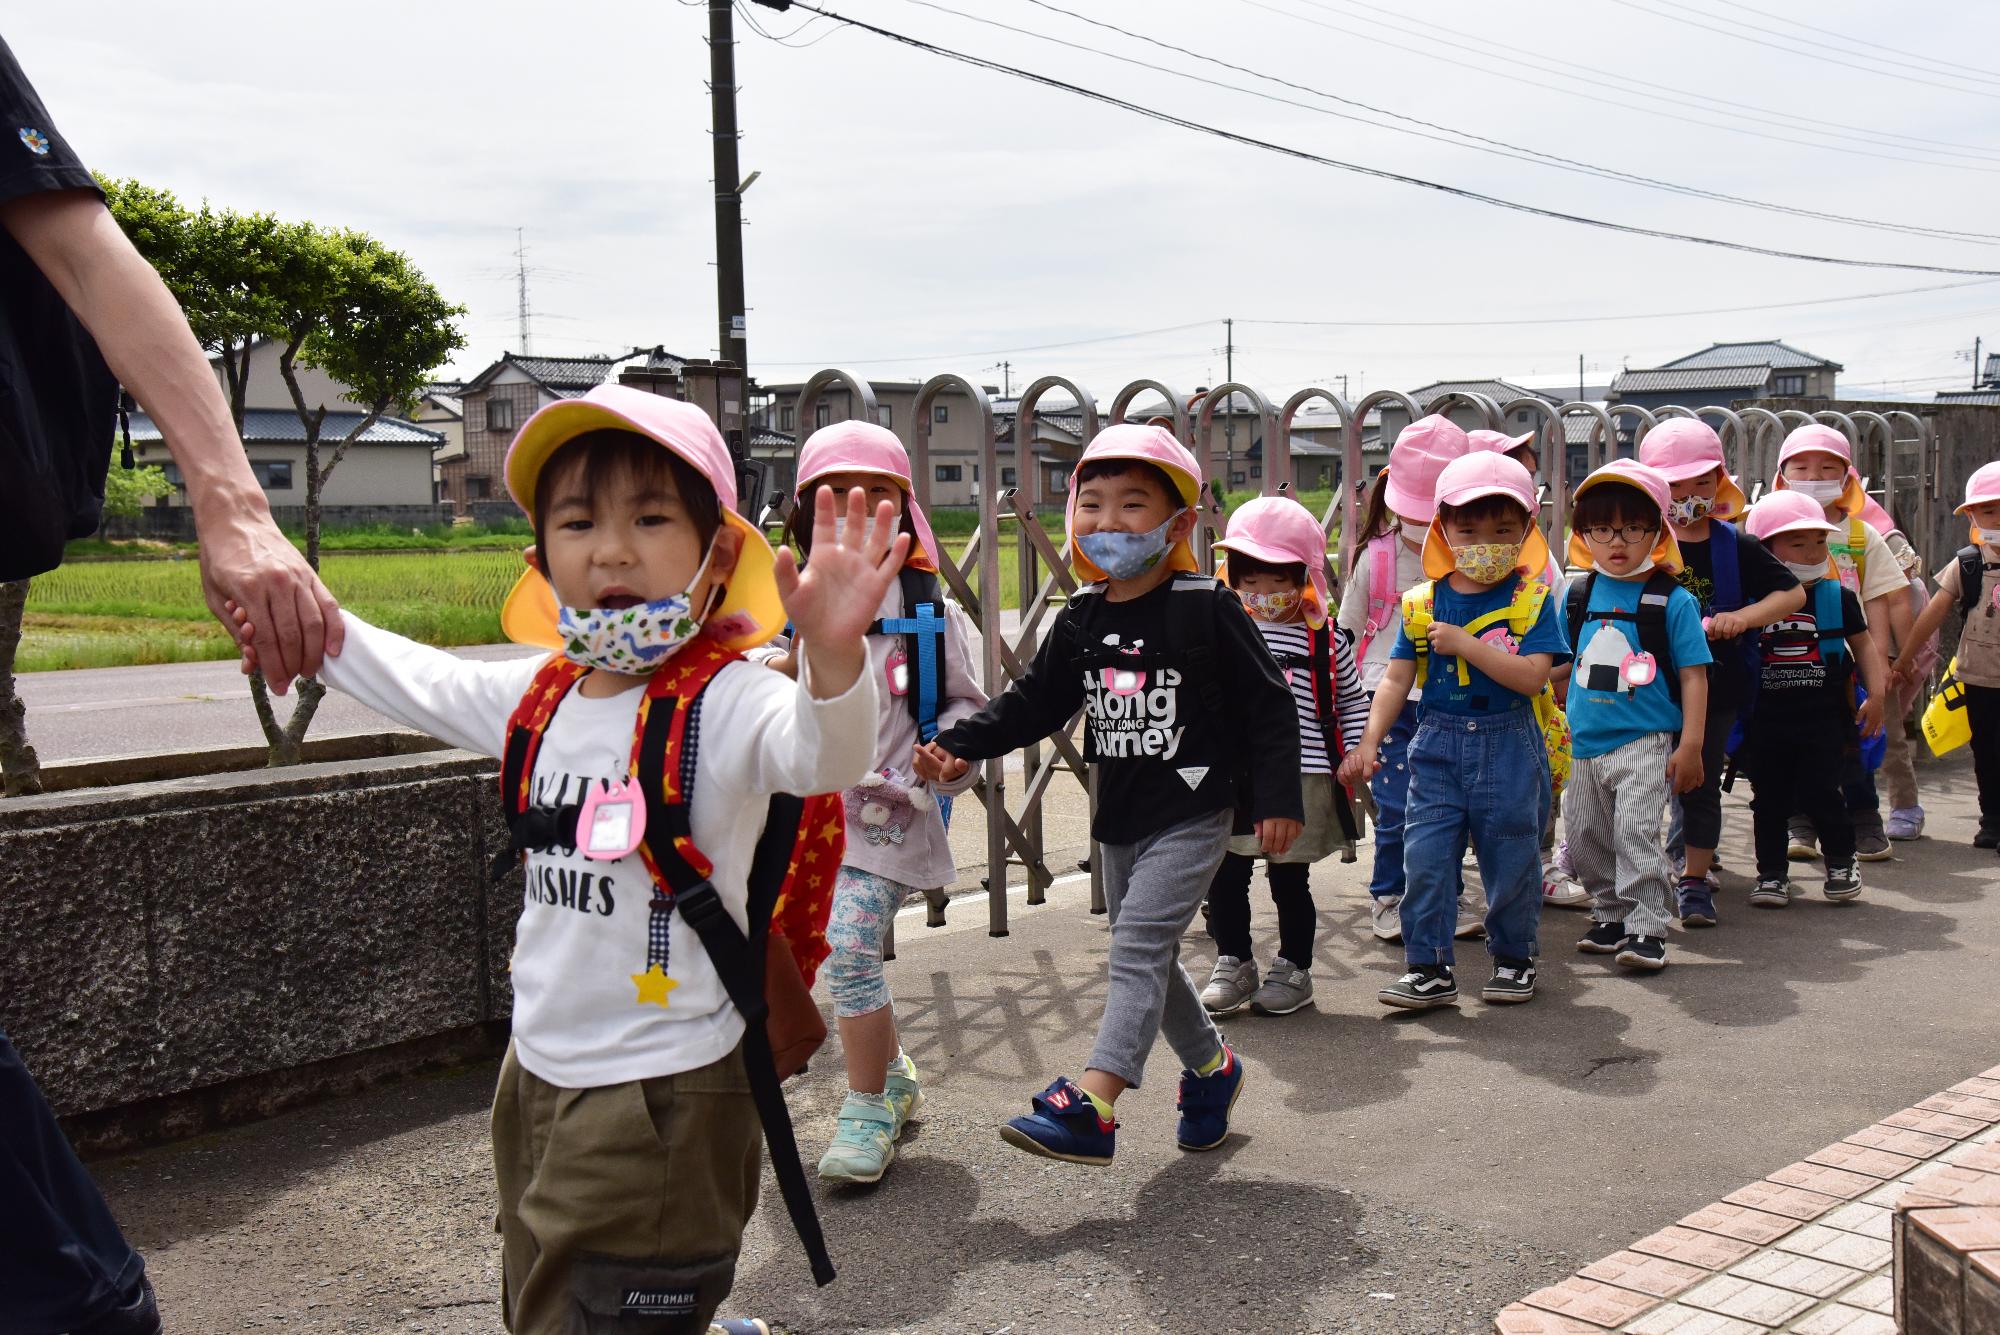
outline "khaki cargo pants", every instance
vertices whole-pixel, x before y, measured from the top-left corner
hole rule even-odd
[[[514,1335],[677,1335],[702,1332],[731,1287],[744,1227],[755,1209],[759,1183],[761,1134],[740,1049],[713,1064],[679,1074],[589,1089],[561,1089],[520,1068],[511,1044],[502,1066],[492,1112],[492,1136],[503,1250],[503,1318]]]

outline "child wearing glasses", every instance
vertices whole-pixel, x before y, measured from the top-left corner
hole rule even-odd
[[[1710,652],[1697,601],[1675,579],[1682,559],[1667,520],[1671,487],[1663,474],[1632,460],[1621,458],[1589,475],[1575,493],[1569,561],[1587,571],[1572,583],[1559,611],[1560,625],[1575,655],[1566,706],[1572,737],[1573,770],[1564,801],[1565,832],[1576,876],[1590,893],[1593,926],[1577,945],[1581,952],[1613,955],[1620,965],[1648,972],[1665,968],[1667,928],[1674,912],[1662,825],[1669,798],[1700,785]]]

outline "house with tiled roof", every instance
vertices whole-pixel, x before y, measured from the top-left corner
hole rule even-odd
[[[1751,342],[1720,343],[1651,368],[1627,369],[1614,379],[1608,397],[1610,402],[1633,404],[1650,409],[1668,405],[1695,407],[1764,398],[1833,398],[1836,375],[1845,369],[1840,364],[1774,339]]]
[[[576,398],[601,384],[616,383],[626,370],[645,370],[670,381],[687,365],[686,360],[655,346],[612,356],[554,357],[503,352],[499,359],[459,386],[454,397],[459,411],[462,445],[439,462],[438,500],[452,504],[462,515],[473,502],[505,498],[504,458],[520,425],[539,408],[562,399]]]

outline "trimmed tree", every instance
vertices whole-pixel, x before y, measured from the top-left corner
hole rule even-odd
[[[447,302],[405,256],[361,232],[214,208],[186,209],[171,194],[131,181],[101,180],[114,216],[181,303],[199,343],[218,357],[235,424],[241,434],[252,344],[266,339],[279,347],[279,367],[305,434],[305,555],[318,569],[322,502],[326,482],[356,441],[384,415],[412,411],[424,382],[464,341],[455,324],[465,308]],[[323,692],[317,680],[300,681],[290,716],[281,722],[261,674],[252,674],[252,696],[274,765],[298,763],[302,742]],[[329,404],[309,402],[296,373],[298,365],[318,369],[349,389],[345,399],[361,409],[360,418],[336,441],[322,437]]]

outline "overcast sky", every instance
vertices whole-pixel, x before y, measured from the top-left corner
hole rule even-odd
[[[2000,333],[2000,283],[1942,275],[1821,265],[1594,230],[1273,155],[817,21],[783,47],[738,21],[743,166],[763,173],[745,200],[751,367],[769,384],[837,362],[876,377],[917,378],[952,369],[989,381],[1065,372],[1103,398],[1141,374],[1187,388],[1223,377],[1224,316],[1235,316],[1237,378],[1278,393],[1347,374],[1352,391],[1496,374],[1536,386],[1575,386],[1579,353],[1592,383],[1719,341],[1779,337],[1846,365],[1842,386],[1955,387],[1975,335]],[[2000,271],[2000,6],[1848,0],[1434,0],[1056,0],[1050,2],[1256,72],[1231,70],[1018,0],[827,0],[837,11],[1248,136],[1569,213],[1819,255]],[[680,3],[357,0],[331,5],[69,0],[9,10],[3,32],[69,139],[95,168],[238,208],[363,228],[404,251],[467,311],[465,375],[517,344],[514,229],[525,229],[534,352],[590,354],[659,343],[682,355],[713,355],[716,328],[704,9]],[[1586,164],[1795,208],[1996,236],[1968,242],[1805,219],[1552,168],[1357,122],[1325,93]],[[1954,283],[1971,286],[1832,304],[1797,303]],[[781,37],[810,16],[754,10]],[[1392,321],[1516,322],[1453,328],[1369,327]],[[1186,72],[1301,105],[1175,77]]]

